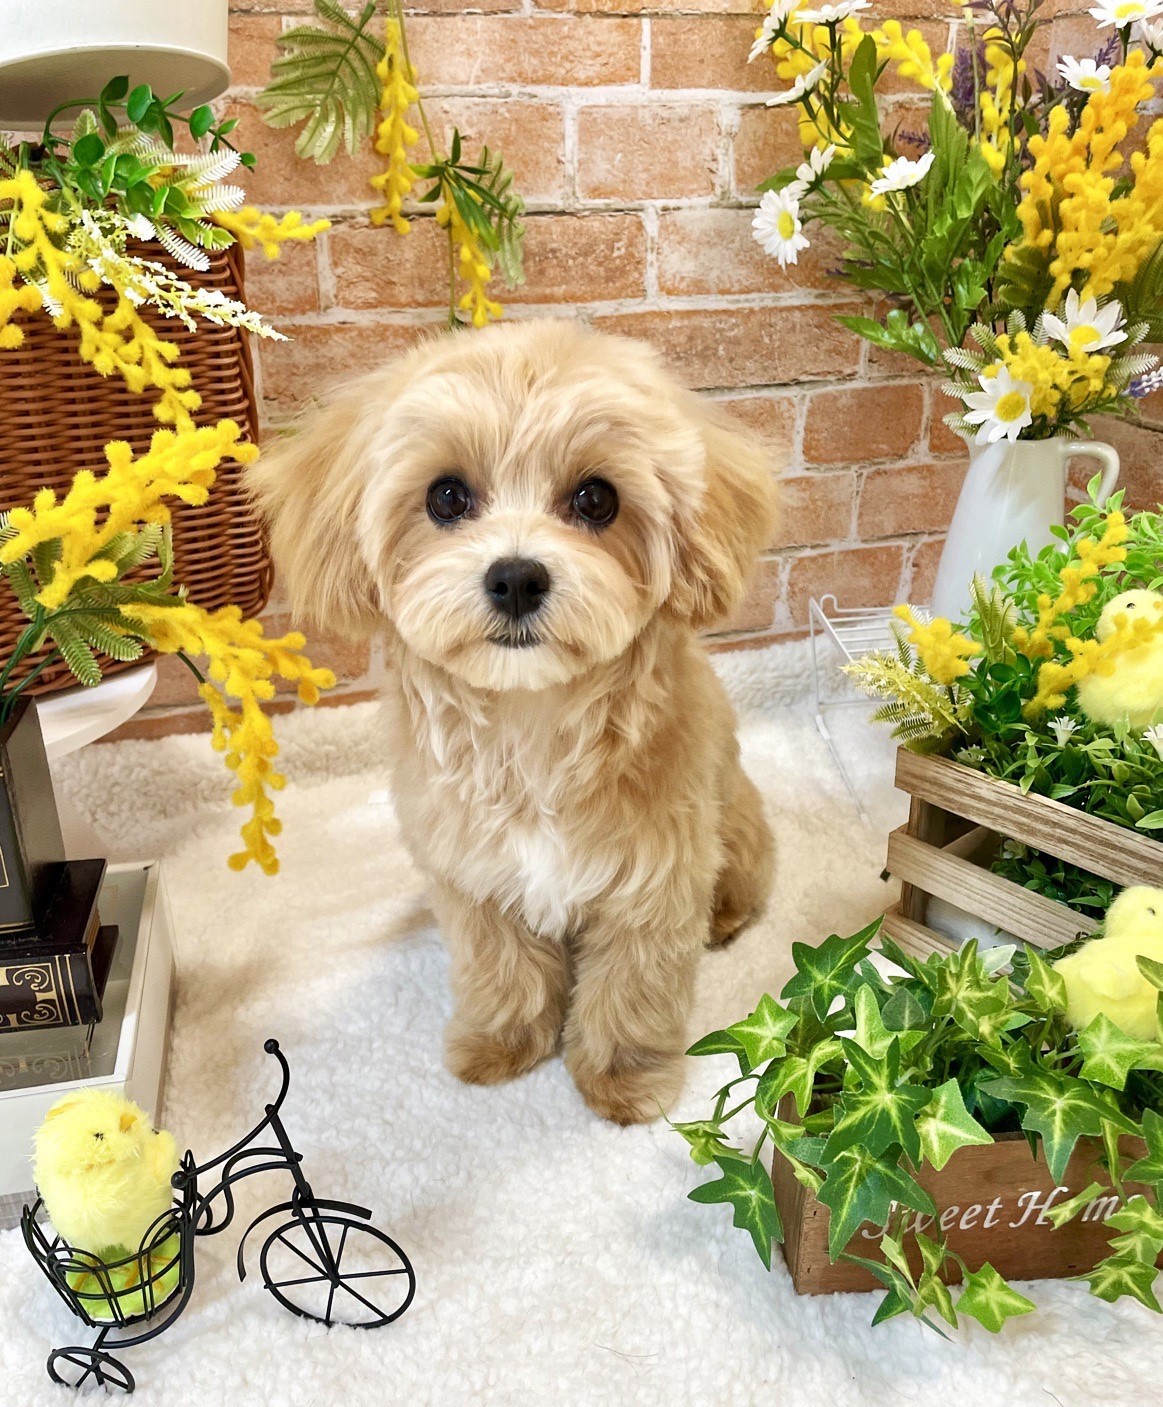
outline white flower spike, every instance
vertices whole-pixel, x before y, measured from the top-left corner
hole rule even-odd
[[[934,152],[928,152],[915,161],[902,157],[897,158],[886,165],[881,176],[870,183],[869,190],[874,197],[916,186],[925,176],[935,160]]]
[[[1143,741],[1150,743],[1155,749],[1161,761],[1163,761],[1163,724],[1157,724],[1146,730],[1143,736]]]
[[[1136,22],[1149,21],[1163,15],[1163,0],[1102,0],[1090,9],[1089,13],[1096,21],[1099,27],[1112,26],[1118,29],[1128,28]]]
[[[963,399],[968,409],[964,417],[967,423],[979,426],[975,439],[976,444],[994,443],[1004,438],[1012,443],[1017,441],[1022,430],[1033,422],[1030,400],[1034,388],[1031,383],[1014,379],[1005,364],[999,364],[994,376],[979,375],[982,392],[964,394]]]
[[[827,69],[827,61],[823,60],[806,74],[802,74],[797,76],[791,89],[766,101],[767,106],[780,106],[796,101],[815,88]]]
[[[749,64],[769,50],[777,35],[793,14],[800,0],[775,0],[768,13],[764,18],[761,29],[752,46],[748,59]]]
[[[803,234],[799,211],[798,194],[792,187],[786,187],[781,191],[769,191],[764,194],[752,222],[753,236],[768,254],[778,259],[781,269],[798,262],[798,251],[809,247],[809,241]]]
[[[797,22],[808,24],[821,24],[826,25],[838,23],[857,13],[871,8],[870,0],[837,0],[837,3],[827,3],[812,9],[802,11],[796,15]]]
[[[1062,715],[1051,720],[1049,725],[1054,735],[1058,747],[1062,748],[1066,746],[1077,728],[1077,723],[1067,716]]]
[[[1163,53],[1163,20],[1158,20],[1153,23],[1149,21],[1141,21],[1139,25],[1139,36],[1142,42],[1156,54]]]
[[[796,171],[796,184],[800,186],[802,192],[813,186],[828,169],[836,153],[836,145],[830,144],[822,150],[818,147],[813,147]]]
[[[1077,91],[1089,94],[1096,91],[1106,93],[1110,91],[1111,69],[1109,65],[1098,65],[1094,59],[1080,59],[1065,55],[1057,64],[1058,73],[1069,86]]]
[[[1126,340],[1121,305],[1113,298],[1100,309],[1095,297],[1080,301],[1077,291],[1072,289],[1067,293],[1062,316],[1048,313],[1043,315],[1043,328],[1047,337],[1058,342],[1067,349],[1092,354],[1111,348]]]

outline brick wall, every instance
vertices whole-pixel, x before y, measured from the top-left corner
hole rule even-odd
[[[963,445],[940,421],[949,406],[910,361],[878,352],[834,324],[833,314],[858,307],[854,293],[830,274],[835,251],[820,239],[786,275],[750,238],[755,184],[800,154],[793,112],[764,107],[773,75],[769,62],[745,63],[759,7],[744,0],[480,0],[470,8],[453,0],[425,0],[408,22],[412,55],[439,135],[458,125],[470,144],[485,140],[504,151],[528,204],[527,283],[506,301],[510,317],[569,314],[654,342],[687,382],[729,403],[734,413],[784,448],[783,520],[741,611],[712,635],[718,647],[759,644],[804,630],[809,596],[832,590],[849,606],[926,599],[966,459]],[[385,358],[444,317],[446,246],[429,219],[419,219],[405,240],[367,223],[377,159],[367,152],[320,169],[293,156],[294,134],[265,129],[253,106],[284,22],[311,11],[310,0],[233,0],[231,31],[232,90],[226,103],[240,119],[239,137],[260,159],[249,185],[252,200],[276,210],[293,207],[330,217],[334,228],[313,246],[292,247],[271,266],[254,255],[248,268],[248,295],[294,339],[259,350],[264,418],[276,426],[326,382]],[[167,662],[150,714],[131,725],[137,733],[205,726],[184,670]],[[1159,436],[1148,427],[1102,426],[1126,459],[1126,477],[1138,502],[1159,496]],[[383,669],[373,650],[320,640],[313,652],[341,675],[340,701],[370,697]],[[957,40],[944,0],[878,0],[874,12],[914,21],[937,50]],[[1094,22],[1049,0],[1061,14],[1040,38],[1040,68],[1061,53],[1092,54]],[[886,77],[885,127],[923,124],[924,110],[910,84]],[[276,599],[271,624],[286,623]]]

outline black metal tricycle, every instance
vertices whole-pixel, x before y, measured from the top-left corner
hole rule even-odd
[[[194,1238],[225,1231],[235,1216],[234,1184],[257,1173],[289,1171],[294,1185],[289,1199],[269,1208],[250,1223],[237,1248],[239,1279],[246,1279],[245,1249],[252,1232],[263,1225],[265,1234],[257,1259],[263,1285],[286,1310],[325,1324],[372,1329],[389,1324],[407,1311],[415,1292],[415,1273],[403,1249],[370,1222],[370,1210],[350,1203],[317,1199],[302,1170],[302,1155],[294,1149],[280,1116],[290,1083],[290,1066],[273,1038],[263,1046],[281,1067],[281,1089],[259,1124],[223,1154],[199,1167],[188,1150],[173,1178],[175,1202],[148,1230],[137,1252],[111,1263],[50,1237],[41,1223],[42,1200],[24,1208],[21,1227],[28,1250],[69,1309],[97,1335],[91,1345],[55,1348],[46,1367],[53,1382],[71,1387],[98,1386],[133,1392],[136,1380],[117,1355],[162,1334],[182,1313],[191,1299],[195,1278]],[[216,1170],[219,1176],[210,1192],[199,1193],[199,1179]]]

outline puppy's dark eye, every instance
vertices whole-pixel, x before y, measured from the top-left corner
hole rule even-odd
[[[464,482],[457,478],[448,476],[437,480],[427,490],[427,510],[430,517],[440,523],[448,523],[456,521],[466,515],[473,508],[473,498],[470,490]]]
[[[572,500],[573,511],[583,520],[595,526],[605,526],[612,522],[617,514],[619,505],[617,492],[614,487],[605,480],[594,478],[583,482],[574,493]]]

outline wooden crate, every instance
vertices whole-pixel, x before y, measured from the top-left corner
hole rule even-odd
[[[923,1165],[917,1178],[933,1198],[948,1244],[974,1271],[987,1261],[1007,1279],[1062,1278],[1090,1270],[1104,1255],[1112,1232],[1104,1222],[1118,1207],[1118,1197],[1097,1198],[1081,1215],[1059,1229],[1043,1216],[1047,1207],[1067,1200],[1094,1181],[1105,1181],[1103,1170],[1096,1166],[1101,1150],[1097,1140],[1080,1140],[1060,1184],[1053,1180],[1042,1157],[1034,1158],[1023,1134],[1000,1135],[993,1145],[963,1147],[940,1172]],[[828,1252],[829,1210],[793,1176],[786,1161],[777,1155],[772,1170],[776,1202],[785,1228],[784,1254],[797,1294],[812,1294],[870,1290],[882,1287],[869,1270],[845,1261],[830,1262]],[[880,1228],[865,1224],[848,1245],[849,1253],[880,1261]],[[921,1268],[912,1231],[933,1232],[932,1219],[911,1213],[905,1247],[912,1269]],[[1139,1157],[1146,1149],[1135,1140],[1126,1140],[1123,1148]],[[795,1118],[793,1108],[781,1106],[781,1117]],[[960,1274],[953,1262],[951,1279]]]
[[[912,797],[909,822],[889,836],[888,869],[903,882],[901,901],[885,915],[884,930],[903,947],[925,957],[931,951],[947,952],[955,944],[928,924],[929,898],[940,898],[1031,944],[1050,949],[1094,930],[1097,921],[988,871],[1001,835],[1077,865],[1120,886],[1136,884],[1163,885],[1163,842],[1044,797],[1024,794],[1015,785],[985,775],[946,758],[921,756],[902,749],[897,756],[896,785]]]

